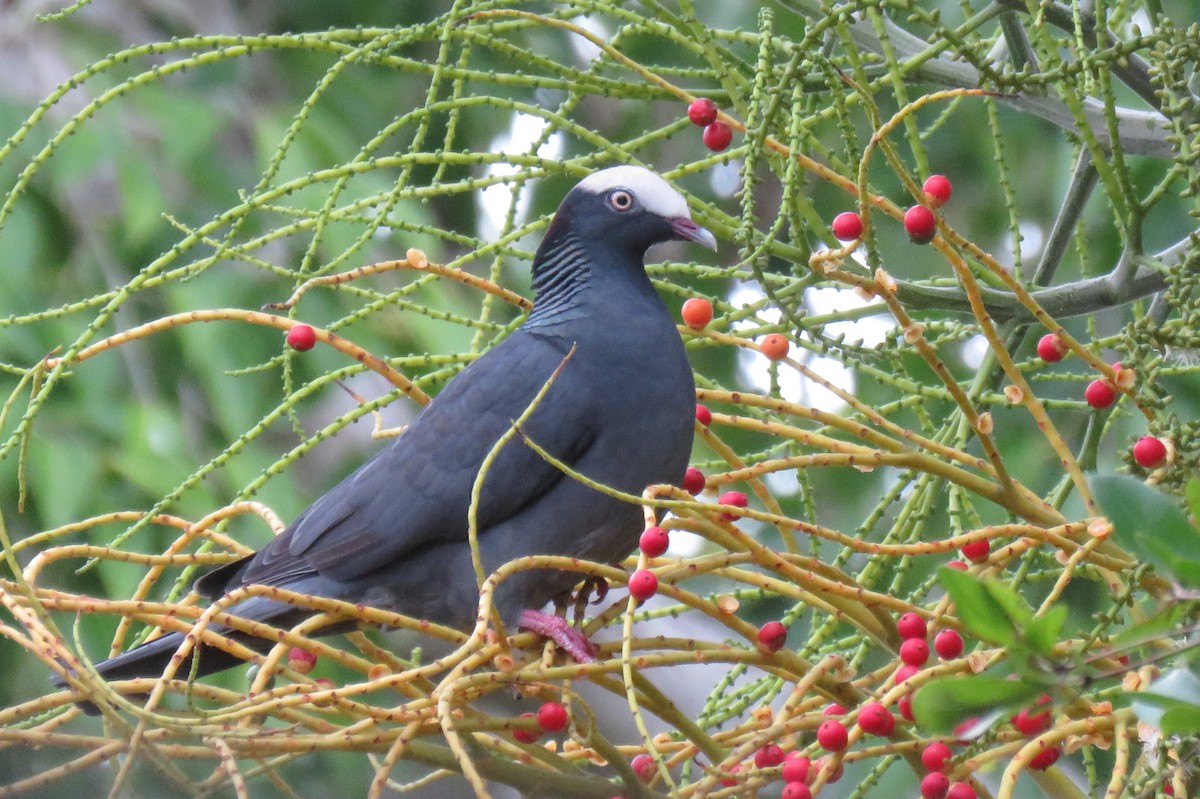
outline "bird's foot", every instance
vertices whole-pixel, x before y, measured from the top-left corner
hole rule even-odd
[[[536,610],[528,609],[522,611],[518,624],[521,629],[527,630],[549,638],[579,663],[587,663],[596,661],[596,651],[589,639],[579,630],[571,625],[562,617]]]
[[[579,589],[579,598],[583,604],[600,604],[606,597],[610,586],[604,577],[596,576],[586,576],[583,581]],[[593,593],[596,599],[589,599]]]

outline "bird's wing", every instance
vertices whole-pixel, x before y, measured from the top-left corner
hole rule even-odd
[[[236,584],[284,585],[300,577],[316,573],[339,580],[354,579],[428,545],[468,539],[468,513],[474,481],[487,454],[531,403],[565,355],[570,343],[517,331],[468,367],[439,394],[404,433],[302,513],[291,527],[248,561],[236,576]],[[514,437],[487,470],[476,520],[480,533],[536,502],[565,475]],[[542,447],[570,465],[576,462],[593,442],[587,411],[597,399],[573,378],[569,362],[522,429]]]

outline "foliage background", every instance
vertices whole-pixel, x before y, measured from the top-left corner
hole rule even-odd
[[[902,51],[891,68],[855,49],[847,17],[814,36],[830,9],[798,0],[769,5],[725,3],[454,4],[454,15],[495,5],[590,19],[605,40],[626,24],[619,50],[684,89],[712,96],[751,128],[728,155],[711,155],[683,116],[684,102],[595,54],[577,35],[521,19],[451,26],[445,3],[98,3],[56,21],[36,21],[37,3],[0,6],[0,130],[13,136],[0,152],[0,185],[9,190],[0,221],[0,361],[14,405],[5,422],[0,506],[13,541],[112,510],[165,510],[193,520],[248,493],[289,520],[374,448],[367,409],[327,380],[347,359],[320,346],[300,359],[285,351],[278,331],[233,322],[187,325],[125,345],[73,368],[24,423],[28,370],[53,350],[186,310],[252,308],[285,299],[303,279],[402,256],[410,246],[527,294],[527,262],[545,216],[580,173],[631,157],[676,175],[700,218],[723,238],[721,257],[699,264],[674,263],[695,253],[664,247],[657,276],[673,309],[692,293],[718,300],[718,328],[750,337],[778,329],[798,339],[802,361],[828,355],[857,373],[857,395],[867,406],[890,407],[895,421],[977,455],[982,451],[928,365],[896,334],[872,351],[838,339],[861,310],[832,311],[804,302],[811,248],[834,245],[824,225],[856,201],[843,187],[791,168],[762,144],[768,132],[852,180],[873,127],[863,101],[868,96],[885,120],[906,102],[953,83],[952,67],[994,52],[1000,32],[1023,30],[1043,69],[995,88],[1069,97],[1074,87],[1142,113],[1154,101],[1112,81],[1113,48],[1089,48],[1076,6],[1062,5],[1067,29],[1031,25],[1023,3],[887,3],[890,18],[936,46],[926,58]],[[898,160],[920,177],[939,171],[955,181],[948,224],[1026,278],[1035,270],[1068,191],[1084,181],[1078,158],[1112,166],[1074,218],[1054,286],[1104,274],[1127,256],[1158,253],[1192,235],[1196,219],[1195,100],[1185,92],[1162,101],[1175,128],[1134,134],[1115,160],[1015,101],[983,97],[948,99],[923,108],[893,134]],[[1048,371],[1032,359],[1040,328],[1004,327],[1012,349],[1079,463],[1105,471],[1128,467],[1127,446],[1148,428],[1176,440],[1178,463],[1158,480],[1170,489],[1194,469],[1200,380],[1195,371],[1194,245],[1186,245],[1190,266],[1175,278],[1175,309],[1129,293],[1090,308],[1067,301],[1059,320],[1097,355],[1154,375],[1136,391],[1146,416],[1127,399],[1113,415],[1091,413],[1077,398],[1094,371],[1078,362]],[[515,320],[518,312],[454,282],[397,272],[367,280],[358,288],[310,291],[292,315],[341,332],[432,390]],[[814,469],[769,485],[784,514],[872,540],[936,540],[1010,516],[986,502],[955,518],[946,485],[921,480],[921,471],[887,467],[864,473],[846,468]],[[979,328],[960,305],[901,291],[954,375],[994,414],[996,447],[1012,474],[1077,520],[1089,515],[1029,413],[1005,405],[995,361],[980,358]],[[877,212],[870,262],[909,284],[956,286],[945,258],[908,243],[898,225]],[[777,389],[789,379],[747,350],[697,337],[690,349],[705,386]],[[364,792],[371,775],[359,760],[322,753],[291,764],[288,779],[309,794]],[[551,112],[568,132],[551,158],[494,155],[513,132],[520,105]],[[1193,4],[1146,1],[1107,8],[1116,37],[1131,42],[1159,10],[1174,24],[1162,40],[1187,41],[1180,30],[1198,20]],[[141,570],[109,562],[79,575],[61,562],[42,581],[104,598],[131,595]],[[0,706],[45,693],[46,668],[25,651],[0,644]],[[878,584],[918,598],[942,555],[884,562]],[[726,444],[752,461],[812,451],[734,426],[720,430]],[[1103,581],[1082,578],[1062,592],[1075,626],[1087,629],[1110,595]],[[758,47],[766,24],[781,42],[820,43],[779,87],[762,78],[761,58],[779,79],[792,53]],[[904,207],[913,200],[893,164],[879,153],[868,172],[871,190]],[[58,761],[58,753],[31,754],[19,746],[0,751],[0,773],[21,779]],[[481,210],[481,190],[494,182],[521,192],[514,216],[496,226]],[[1057,577],[1051,552],[1018,567],[1037,601]],[[106,649],[117,620],[95,615],[80,626],[83,647],[94,656]],[[790,611],[783,598],[746,595],[743,615],[754,624]],[[392,400],[386,381],[354,368],[340,376],[369,400]],[[1171,58],[1155,58],[1178,89],[1194,72],[1195,54],[1183,47]],[[878,666],[875,645],[836,637],[815,644]],[[812,550],[856,573],[874,562],[827,544]],[[225,531],[253,546],[269,534],[263,525],[238,518]],[[139,551],[158,552],[175,536],[149,526],[137,532]],[[710,472],[723,466],[720,452],[701,440],[694,461]],[[1163,188],[1135,225],[1121,206]],[[388,423],[402,423],[417,407],[403,400],[386,404]],[[245,198],[291,181],[295,188],[252,207]],[[793,647],[821,626],[798,611]],[[879,790],[912,789],[912,777],[891,770]],[[996,15],[956,40],[950,32],[990,10]],[[782,545],[771,525],[747,523],[765,543]],[[702,706],[712,679],[680,702]],[[117,524],[92,536],[107,542],[124,528]],[[1153,48],[1149,39],[1127,48],[1144,58]],[[858,97],[831,63],[866,89]],[[780,294],[737,294],[764,283]],[[748,296],[754,304],[741,311],[725,299]],[[729,590],[713,577],[696,592]],[[211,224],[203,241],[188,233]]]

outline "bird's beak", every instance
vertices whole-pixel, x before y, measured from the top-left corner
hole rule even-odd
[[[717,242],[713,233],[707,229],[700,226],[690,219],[685,217],[678,217],[671,220],[671,224],[674,232],[679,239],[695,242],[717,252]]]

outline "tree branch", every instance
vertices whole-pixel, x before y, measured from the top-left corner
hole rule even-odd
[[[1174,158],[1175,151],[1169,140],[1165,117],[1156,110],[1147,111],[1119,107],[1114,110],[1118,123],[1118,135],[1125,153],[1163,158]],[[947,55],[930,55],[914,73],[933,83],[952,87],[981,88],[980,73],[974,66]],[[1025,95],[1003,96],[1002,101],[1021,111],[1030,113],[1064,130],[1079,132],[1070,108],[1054,97]],[[899,61],[920,60],[932,49],[927,42],[884,17],[887,36]],[[1105,103],[1093,97],[1082,97],[1082,103],[1089,128],[1097,141],[1107,148],[1112,147],[1105,114]],[[1130,55],[1128,68],[1113,67],[1115,73],[1143,100],[1150,89],[1143,61]],[[880,38],[871,20],[857,20],[848,27],[850,37],[860,49],[883,55]],[[800,14],[824,16],[825,10],[810,7],[805,1],[787,4]],[[1048,13],[1048,20],[1057,24],[1060,14]],[[1095,41],[1094,31],[1086,35]]]
[[[1032,296],[1048,314],[1056,318],[1076,316],[1113,307],[1162,291],[1167,285],[1166,269],[1182,263],[1194,243],[1190,236],[1156,255],[1137,257],[1123,256],[1116,266],[1107,274],[1033,292]],[[957,287],[930,286],[899,282],[899,294],[909,308],[970,313],[970,305],[965,293]],[[997,321],[1033,321],[1034,317],[1013,294],[980,286],[980,292],[990,315]],[[1129,263],[1134,266],[1131,276],[1126,276]]]

